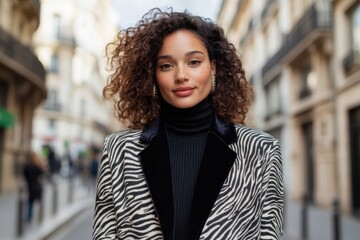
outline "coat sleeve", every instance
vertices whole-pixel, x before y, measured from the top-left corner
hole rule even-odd
[[[100,169],[99,167],[97,186],[95,204],[94,214],[93,233],[93,240],[105,240],[116,239],[116,218],[114,206],[112,189],[111,176],[110,161],[108,153],[108,147],[109,137],[107,137],[104,143],[102,157],[100,161]]]
[[[264,192],[263,199],[264,202],[262,215],[261,218],[261,239],[269,239],[276,240],[283,239],[283,217],[284,199],[283,180],[282,161],[282,157],[280,147],[278,141],[275,141],[269,153],[265,171],[263,187]]]

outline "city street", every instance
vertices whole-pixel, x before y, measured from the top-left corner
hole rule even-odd
[[[45,239],[51,240],[67,240],[71,239],[84,240],[88,240],[92,238],[92,233],[93,211],[93,207],[89,207],[89,208],[67,223],[62,227],[58,229],[55,233],[47,238]]]
[[[52,239],[52,235],[67,228],[69,224],[75,224],[74,220],[86,213],[90,214],[93,210],[94,196],[94,185],[91,186],[78,177],[72,179],[56,176],[51,183],[45,180],[44,185],[43,201],[41,205],[38,202],[34,207],[34,212],[33,221],[30,223],[25,222],[26,200],[26,194],[21,194],[21,199],[19,193],[14,193],[0,196],[0,239],[10,240],[12,239],[31,240]],[[88,235],[84,235],[85,239],[89,239]],[[84,238],[66,238],[69,239],[82,239]],[[92,216],[88,216],[90,222]],[[85,234],[86,230],[80,233]]]

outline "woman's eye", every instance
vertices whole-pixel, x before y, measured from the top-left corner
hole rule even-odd
[[[170,64],[162,64],[162,66],[161,64],[159,68],[162,70],[167,70],[171,69],[172,65]]]
[[[191,60],[189,63],[189,65],[199,65],[200,63],[200,61],[198,60]]]

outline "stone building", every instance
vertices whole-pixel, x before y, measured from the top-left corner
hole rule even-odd
[[[102,146],[105,135],[117,128],[111,108],[102,101],[101,94],[107,78],[105,52],[106,44],[114,38],[117,30],[116,20],[113,13],[111,0],[85,0],[81,1],[73,0],[43,0],[41,14],[42,20],[34,38],[34,43],[37,54],[47,70],[47,82],[48,96],[46,100],[37,110],[34,122],[33,149],[39,152],[46,144],[53,148],[59,160],[64,160],[65,156],[70,156],[71,161],[75,161],[82,154],[86,154],[89,148],[94,146],[98,148]]]
[[[252,118],[254,126],[272,134],[280,140],[283,152],[284,176],[286,194],[285,227],[289,235],[311,239],[332,239],[338,228],[342,239],[358,239],[360,232],[360,94],[360,0],[306,0],[302,1],[286,0],[253,1],[247,0],[224,0],[218,18],[218,23],[223,26],[228,37],[238,49],[247,71],[247,76],[255,91],[255,101],[252,111]],[[338,226],[333,216],[338,205],[340,213],[340,220]]]
[[[17,178],[20,176],[21,166],[31,150],[32,126],[32,122],[34,111],[41,101],[46,98],[47,92],[45,86],[45,72],[44,67],[33,52],[32,37],[40,22],[40,0],[0,0],[0,193],[17,190]]]

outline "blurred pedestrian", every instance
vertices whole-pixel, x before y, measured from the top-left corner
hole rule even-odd
[[[89,177],[88,160],[87,153],[86,151],[83,151],[79,152],[76,162],[77,163],[76,166],[77,172],[80,176],[81,181],[84,187],[88,187]]]
[[[49,179],[51,183],[53,180],[53,176],[59,172],[60,170],[60,161],[59,161],[53,148],[51,145],[45,145],[43,148],[47,161],[49,169]]]
[[[68,170],[67,177],[72,178],[70,177],[74,177],[77,173],[77,170],[75,165],[74,162],[74,161],[69,151],[70,150],[67,150],[63,158],[64,163],[67,165]]]
[[[90,174],[90,187],[92,191],[95,188],[98,175],[99,165],[99,158],[98,154],[99,152],[96,147],[92,147],[90,154],[89,172]]]
[[[23,174],[26,182],[27,188],[28,197],[27,208],[27,213],[26,218],[28,222],[32,222],[34,202],[41,202],[43,189],[41,177],[46,173],[46,168],[39,155],[33,152],[32,151],[27,159],[25,164],[23,168]]]
[[[282,239],[283,201],[282,164],[279,143],[270,135],[245,126],[244,122],[252,97],[252,91],[235,48],[227,39],[222,29],[210,20],[185,12],[163,11],[153,8],[133,27],[122,30],[118,35],[118,40],[111,45],[110,62],[113,70],[103,94],[106,100],[114,100],[117,116],[130,128],[109,135],[105,140],[99,172],[92,239],[169,239],[173,240],[216,239]]]

